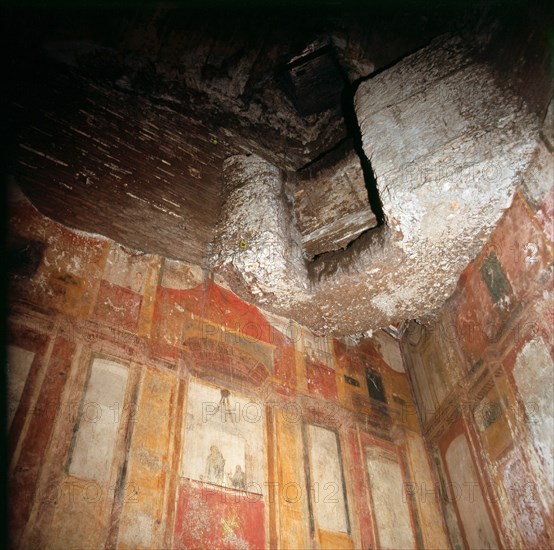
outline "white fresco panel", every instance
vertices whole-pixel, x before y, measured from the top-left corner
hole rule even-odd
[[[222,401],[222,389],[193,380],[189,384],[186,412],[184,447],[181,464],[181,477],[214,484],[221,486],[258,493],[263,492],[265,478],[264,473],[265,448],[264,441],[264,415],[263,404],[229,391],[226,401]]]
[[[343,532],[348,532],[348,523],[346,505],[344,495],[342,469],[340,461],[338,444],[335,432],[318,426],[308,425],[309,441],[310,476],[312,488],[312,497],[315,519],[319,527],[328,531]]]
[[[95,358],[92,365],[90,375],[80,411],[78,429],[71,458],[69,473],[75,476],[94,480],[103,483],[108,481],[118,432],[124,407],[124,400],[128,374],[128,369],[123,365],[101,358]]]
[[[473,549],[492,549],[497,548],[496,540],[473,464],[466,438],[463,434],[459,434],[450,444],[446,453],[446,461],[452,485],[453,498],[458,509],[469,547]]]
[[[416,547],[410,519],[410,513],[406,497],[405,488],[400,465],[395,454],[386,450],[374,449],[366,449],[367,466],[376,524],[380,547],[386,549],[412,549]]]
[[[10,345],[7,350],[8,362],[8,370],[7,374],[8,382],[8,392],[7,399],[8,403],[7,426],[10,427],[20,402],[24,387],[35,355],[34,353],[15,346]]]

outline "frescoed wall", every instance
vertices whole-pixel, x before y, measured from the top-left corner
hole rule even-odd
[[[544,548],[552,546],[554,539],[553,509],[554,495],[553,459],[554,453],[554,409],[553,402],[554,358],[554,317],[552,275],[554,235],[549,219],[554,205],[553,191],[538,201],[525,187],[517,193],[482,252],[464,271],[454,294],[432,320],[407,325],[401,344],[425,437],[437,468],[439,485],[431,489],[440,503],[447,523],[452,546],[475,548],[507,547]],[[426,498],[426,493],[420,491],[417,498]]]
[[[404,478],[398,456],[396,452],[376,447],[367,447],[366,452],[366,458],[370,485],[372,496],[374,514],[377,534],[380,548],[392,549],[397,548],[416,548],[416,542],[413,534],[411,513],[409,503],[405,493],[400,488],[404,487]]]
[[[435,476],[425,453],[418,420],[396,338],[384,333],[374,341],[339,340],[314,334],[290,320],[276,317],[244,302],[198,267],[131,250],[100,236],[84,234],[49,221],[18,194],[12,201],[10,249],[20,260],[11,273],[10,354],[10,473],[12,497],[10,527],[14,548],[223,548],[227,549],[391,547],[395,541],[428,548],[448,545],[440,505],[415,501],[410,494],[412,479]],[[401,531],[394,535],[399,520],[378,504],[388,491],[395,491],[391,503],[402,505]],[[395,459],[388,466],[368,460],[375,449],[391,449]]]
[[[552,404],[548,388],[552,375],[552,290],[548,272],[552,263],[552,238],[540,214],[550,203],[535,210],[520,192],[481,254],[464,272],[456,292],[434,319],[408,323],[359,341],[318,336],[289,319],[279,318],[244,302],[198,267],[130,250],[102,237],[80,233],[55,223],[38,213],[21,195],[12,200],[10,248],[19,259],[11,273],[9,331],[9,422],[11,503],[10,528],[14,548],[114,547],[119,548],[377,548],[548,547],[552,540]]]

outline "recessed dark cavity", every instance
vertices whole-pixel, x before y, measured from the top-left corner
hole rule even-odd
[[[44,242],[22,239],[18,239],[9,245],[7,263],[8,272],[13,276],[31,278],[36,272],[43,258],[44,251],[46,247]]]
[[[359,159],[363,174],[369,203],[377,219],[377,225],[384,225],[385,219],[382,203],[380,198],[376,179],[370,162],[363,149],[361,132],[354,107],[354,98],[357,88],[357,82],[353,83],[349,83],[344,89],[341,98],[341,106],[347,131],[353,142],[353,147]],[[347,76],[343,69],[343,76],[346,81]]]
[[[286,65],[282,76],[283,84],[288,95],[301,116],[307,116],[322,112],[336,106],[339,102],[344,84],[341,70],[336,57],[330,37],[324,36],[313,41],[301,52],[290,59]]]

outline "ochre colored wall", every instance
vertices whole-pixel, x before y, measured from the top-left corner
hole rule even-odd
[[[553,508],[554,498],[552,458],[554,449],[553,362],[553,336],[554,318],[552,276],[554,191],[538,203],[519,190],[481,253],[464,271],[455,292],[434,320],[419,324],[411,322],[403,338],[402,347],[420,415],[423,432],[439,471],[441,484],[434,487],[418,486],[417,498],[435,497],[442,507],[448,522],[452,545],[467,545],[476,540],[501,547],[547,548],[554,544]],[[472,461],[464,459],[466,443]],[[459,473],[463,460],[466,468]]]
[[[95,548],[99,547],[142,548],[216,547],[223,548],[374,548],[394,525],[377,526],[373,497],[383,480],[368,478],[368,456],[392,460],[403,481],[392,488],[405,505],[408,535],[418,547],[436,548],[448,545],[438,501],[414,498],[413,482],[422,479],[431,484],[434,476],[420,431],[406,373],[397,365],[390,367],[370,340],[357,345],[316,336],[289,320],[276,318],[244,302],[196,267],[126,249],[107,239],[70,230],[40,215],[21,195],[12,202],[10,246],[14,259],[10,292],[10,376],[14,386],[14,415],[10,428],[11,535],[14,548]],[[211,439],[245,445],[243,455],[218,443],[226,458],[225,476],[241,463],[246,474],[246,488],[214,483],[208,468],[201,473]],[[228,390],[232,419],[214,418],[217,401],[200,404],[211,414],[199,419],[197,395],[219,395],[221,389]],[[386,403],[369,399],[365,369],[370,368],[381,377]],[[335,493],[344,504],[346,528],[334,530],[337,515],[332,513]],[[315,479],[328,467],[340,473],[338,480]],[[106,401],[115,391],[123,391],[121,403]],[[308,453],[312,444],[321,450],[321,456]],[[325,432],[310,430],[309,425],[325,428]],[[21,378],[20,395],[14,385]],[[84,395],[98,396],[86,403]]]

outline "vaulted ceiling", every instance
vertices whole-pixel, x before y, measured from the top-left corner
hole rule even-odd
[[[384,222],[371,165],[364,159],[353,99],[359,81],[382,72],[442,33],[455,32],[494,45],[498,79],[509,78],[531,106],[543,111],[550,90],[541,78],[549,62],[530,29],[537,16],[527,10],[528,21],[514,28],[512,19],[466,6],[454,12],[435,10],[361,10],[257,11],[188,10],[164,4],[134,9],[90,10],[14,10],[9,15],[9,58],[13,145],[11,173],[39,211],[68,226],[108,236],[130,247],[197,264],[204,264],[222,206],[223,160],[238,154],[254,154],[280,168],[286,175],[286,190],[300,235],[306,262],[346,247],[359,236]],[[531,76],[538,85],[531,90],[523,82]],[[512,63],[519,53],[529,62]],[[543,64],[537,80],[535,67]]]
[[[352,108],[353,83],[427,43],[434,36],[454,25],[441,14],[377,14],[347,15],[273,11],[221,13],[217,10],[202,12],[164,7],[155,9],[22,12],[14,13],[12,50],[15,120],[17,125],[16,176],[23,189],[42,212],[73,227],[103,233],[129,246],[196,263],[201,262],[221,206],[221,168],[223,159],[239,152],[257,154],[298,177],[298,214],[302,233],[307,236],[309,255],[317,255],[333,244],[318,245],[309,235],[328,225],[337,236],[325,239],[342,243],[340,218],[346,213],[354,219],[352,227],[343,230],[354,235],[374,224],[360,163],[352,147],[353,112],[343,112]],[[341,193],[339,209],[319,182],[310,183],[326,166],[325,152],[335,150],[349,168],[347,184],[352,193]]]

